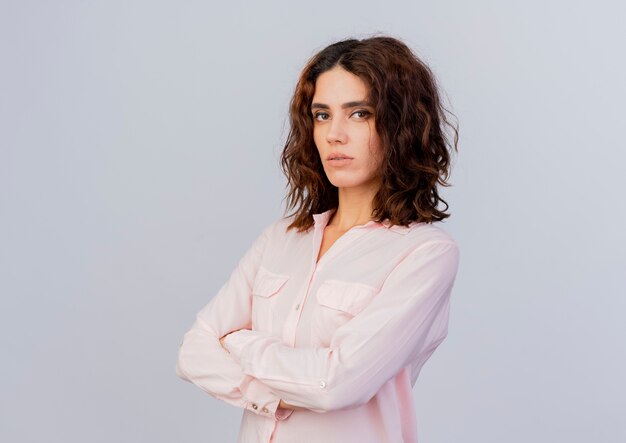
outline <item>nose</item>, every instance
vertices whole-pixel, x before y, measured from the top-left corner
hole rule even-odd
[[[339,143],[345,143],[347,138],[345,123],[341,118],[333,118],[328,126],[328,131],[326,135],[327,142],[330,144]]]

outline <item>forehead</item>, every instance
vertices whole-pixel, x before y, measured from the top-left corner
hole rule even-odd
[[[340,67],[335,67],[330,70],[326,71],[318,76],[315,85],[314,101],[330,104],[339,104],[347,101],[365,99],[368,94],[368,88],[365,82],[359,77],[351,73]]]

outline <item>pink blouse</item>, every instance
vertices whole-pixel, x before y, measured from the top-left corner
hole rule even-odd
[[[334,209],[314,215],[315,226],[306,233],[284,230],[292,219],[283,217],[268,225],[247,251],[220,290],[199,312],[191,328],[184,336],[178,355],[176,374],[216,398],[244,409],[237,443],[290,443],[297,442],[350,443],[417,443],[417,429],[412,389],[424,364],[447,335],[450,297],[459,265],[459,247],[450,234],[433,224],[412,222],[407,228],[373,221],[353,227],[340,236],[316,264],[325,227]],[[303,408],[295,410],[278,408],[279,400]],[[219,339],[226,335],[224,343],[228,351],[221,346]]]

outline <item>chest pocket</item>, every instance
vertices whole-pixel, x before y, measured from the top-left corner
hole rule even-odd
[[[367,306],[378,292],[377,288],[362,283],[337,280],[332,279],[322,283],[315,294],[317,303],[312,315],[311,324],[311,341],[314,346],[328,346],[335,330],[350,320]]]
[[[267,332],[271,332],[273,327],[274,307],[276,302],[275,298],[279,296],[284,289],[285,285],[289,279],[288,275],[273,272],[262,266],[260,266],[254,281],[251,293],[252,295],[252,310],[251,317],[253,330],[258,330]]]

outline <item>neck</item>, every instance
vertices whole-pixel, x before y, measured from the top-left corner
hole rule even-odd
[[[377,189],[371,186],[367,187],[338,188],[338,194],[339,200],[338,207],[332,214],[327,226],[331,226],[341,232],[346,231],[354,226],[365,224],[372,219],[372,201]]]

